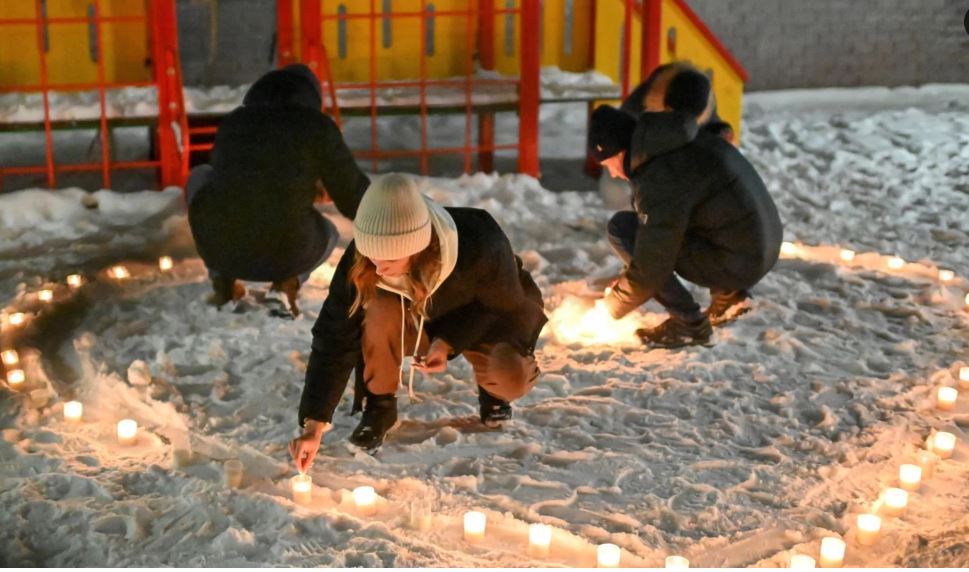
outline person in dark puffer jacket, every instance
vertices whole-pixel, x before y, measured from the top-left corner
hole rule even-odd
[[[403,381],[404,357],[414,355],[409,387],[412,383],[414,368],[429,373],[445,371],[448,360],[462,354],[471,364],[478,387],[480,421],[493,427],[512,417],[511,402],[530,392],[539,374],[534,354],[536,341],[546,321],[541,293],[495,220],[486,211],[473,208],[444,208],[420,194],[413,179],[394,173],[378,179],[365,194],[354,222],[354,240],[348,247],[335,272],[326,301],[313,328],[313,341],[297,418],[305,433],[289,445],[299,471],[305,471],[315,456],[345,390],[351,370],[356,370],[353,413],[363,410],[362,419],[349,439],[354,445],[373,453],[397,420],[396,390]]]
[[[639,331],[645,343],[669,347],[708,342],[712,333],[711,326],[737,315],[750,290],[777,262],[782,240],[782,225],[774,203],[756,170],[735,147],[717,135],[700,131],[692,114],[680,112],[644,112],[637,123],[618,110],[601,108],[593,118],[592,149],[606,165],[620,153],[618,176],[628,176],[633,186],[635,212],[619,212],[609,221],[608,238],[619,256],[628,264],[626,270],[604,299],[613,317],[620,318],[653,297],[667,309],[671,317],[654,329]],[[712,303],[703,313],[693,298],[676,276],[711,289]]]
[[[297,295],[301,283],[329,256],[339,237],[334,225],[317,211],[314,205],[332,201],[343,216],[352,219],[369,180],[358,167],[335,122],[321,111],[320,84],[312,71],[301,63],[266,73],[249,88],[242,105],[223,119],[216,135],[210,164],[194,168],[186,186],[190,225],[197,249],[209,270],[214,292],[209,301],[219,306],[246,293],[237,280],[272,282],[271,290],[281,294],[293,315],[298,315]]]

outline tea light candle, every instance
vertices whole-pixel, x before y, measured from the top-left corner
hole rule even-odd
[[[73,288],[76,288],[82,285],[82,277],[77,274],[74,274],[67,276],[66,281],[69,286]]]
[[[937,391],[937,409],[944,411],[949,411],[954,408],[958,397],[958,390],[951,387],[939,387]]]
[[[224,462],[223,469],[224,484],[227,488],[231,488],[235,489],[241,487],[244,474],[244,466],[240,459],[229,459]],[[294,483],[294,497],[295,495],[295,485]]]
[[[112,278],[119,279],[125,279],[130,277],[130,273],[126,267],[122,265],[119,265],[112,267],[109,273]]]
[[[470,542],[478,542],[484,539],[486,528],[486,514],[476,511],[470,511],[465,513],[464,518],[464,539]]]
[[[49,289],[45,289],[39,291],[37,295],[39,300],[43,302],[50,302],[53,298],[53,291]]]
[[[64,414],[65,420],[72,422],[78,422],[81,420],[83,412],[83,404],[77,401],[70,401],[64,404]]]
[[[912,464],[904,464],[900,466],[899,473],[899,482],[902,489],[913,492],[918,491],[919,488],[923,470],[920,466]]]
[[[885,514],[896,517],[902,514],[907,505],[908,499],[908,492],[899,488],[889,488],[885,490],[883,497],[883,505]]]
[[[786,241],[782,243],[781,250],[782,254],[788,256],[792,256],[796,254],[796,246],[792,243]]]
[[[305,505],[310,503],[312,499],[312,480],[310,476],[304,473],[295,476],[291,479],[293,499],[297,504]]]
[[[839,538],[831,537],[826,537],[821,540],[820,549],[820,559],[821,567],[826,568],[839,568],[843,566],[846,546],[845,542]]]
[[[665,568],[682,569],[688,569],[690,566],[689,561],[687,558],[680,556],[668,556],[665,560]]]
[[[621,551],[619,547],[610,543],[602,544],[597,547],[597,563],[599,568],[615,568],[619,567],[621,559]]]
[[[964,366],[960,368],[959,373],[959,384],[960,388],[965,389],[969,389],[969,367]]]
[[[551,527],[547,525],[538,523],[532,523],[529,528],[529,552],[532,556],[539,557],[546,557],[549,555],[552,531]]]
[[[905,265],[905,260],[899,257],[892,257],[888,260],[887,264],[890,269],[897,270],[903,268]]]
[[[166,272],[173,268],[173,259],[168,256],[163,256],[159,258],[159,267],[161,271]]]
[[[944,283],[952,281],[955,277],[955,273],[951,270],[945,269],[939,269],[939,277],[940,281]]]
[[[873,514],[862,514],[857,517],[857,540],[860,545],[869,546],[875,543],[879,534],[881,527],[881,519],[877,516]]]
[[[814,569],[816,566],[816,562],[814,558],[810,556],[801,554],[792,554],[790,560],[790,568],[795,569]]]
[[[117,427],[117,433],[119,445],[127,446],[134,445],[137,441],[137,436],[138,426],[136,421],[129,419],[125,419],[118,422]]]
[[[969,293],[967,293],[964,299],[966,307],[967,306],[969,306]]]
[[[25,374],[23,370],[19,369],[12,369],[7,372],[7,381],[11,389],[20,389],[23,385],[25,381]]]
[[[373,486],[362,486],[354,489],[352,493],[357,512],[362,515],[368,516],[376,513],[376,494]]]
[[[956,443],[956,438],[954,434],[946,432],[939,432],[934,435],[932,442],[932,448],[934,453],[941,459],[947,459],[951,457]]]
[[[939,456],[930,451],[920,451],[918,458],[919,467],[921,468],[923,478],[930,478],[933,476],[935,468],[940,460]]]
[[[410,502],[410,513],[409,520],[411,528],[422,531],[430,530],[433,521],[432,508],[430,501],[423,499],[416,499]]]
[[[19,364],[19,353],[15,350],[4,350],[0,355],[0,360],[2,360],[3,364],[7,366],[13,366]]]
[[[849,262],[853,261],[856,255],[855,251],[848,249],[842,249],[840,252],[840,259],[845,262]]]
[[[9,316],[8,321],[10,325],[14,326],[18,326],[23,324],[26,320],[26,314],[17,312],[19,313],[14,313]]]

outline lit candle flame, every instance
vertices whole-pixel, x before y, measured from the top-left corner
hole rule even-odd
[[[567,298],[552,313],[550,320],[550,329],[558,342],[566,344],[638,346],[641,342],[635,331],[646,325],[649,320],[642,315],[634,312],[619,320],[612,318],[602,299],[598,300],[590,307],[587,302],[576,298]],[[659,317],[647,315],[654,321]]]
[[[82,418],[83,410],[83,404],[77,401],[71,401],[64,404],[64,417],[69,421],[78,421]]]
[[[19,369],[12,369],[7,372],[7,381],[9,385],[13,388],[18,388],[24,383],[25,379],[25,374],[23,370]]]
[[[786,256],[795,256],[797,251],[797,247],[793,243],[784,241],[782,244],[781,249],[781,253]]]
[[[902,269],[906,264],[905,260],[899,257],[892,257],[888,260],[887,264],[889,268],[895,270]]]
[[[621,560],[621,549],[615,544],[605,543],[607,544],[602,544],[597,547],[597,559],[598,567],[603,568],[615,568],[619,567]]]
[[[118,265],[111,268],[110,272],[110,276],[118,280],[125,279],[130,277],[130,272],[124,265]]]
[[[375,513],[376,509],[376,494],[373,486],[362,486],[354,489],[352,493],[356,507],[359,513],[365,515],[371,515]]]
[[[954,280],[955,276],[954,271],[946,269],[939,269],[939,278],[941,282],[946,283]]]
[[[82,277],[77,274],[73,274],[68,276],[66,280],[67,284],[73,288],[79,287],[82,282]]]
[[[118,422],[117,427],[117,434],[120,445],[132,445],[136,442],[137,436],[138,426],[136,421],[129,419],[125,419]]]
[[[958,398],[959,393],[957,389],[950,387],[939,387],[937,391],[937,408],[944,411],[953,409]]]
[[[795,569],[812,569],[816,567],[816,562],[814,558],[810,556],[801,554],[793,554],[790,559],[790,568]]]
[[[38,292],[38,299],[43,302],[50,302],[53,298],[53,290],[45,289]]]
[[[665,560],[665,568],[670,569],[687,569],[690,567],[689,560],[686,558],[681,556],[677,556],[668,556]]]
[[[26,320],[26,314],[17,312],[19,313],[14,313],[10,315],[8,320],[11,325],[16,326],[22,325]]]
[[[464,537],[466,541],[475,542],[483,540],[485,534],[487,519],[485,514],[478,511],[470,511],[465,513],[464,518]]]
[[[856,255],[855,251],[848,249],[842,249],[840,252],[840,259],[845,262],[849,262],[853,261]]]
[[[161,271],[166,272],[173,268],[173,259],[168,256],[163,256],[159,258],[159,267]]]
[[[529,547],[530,553],[534,556],[543,557],[548,556],[551,541],[552,529],[549,525],[534,523],[529,526]]]
[[[0,353],[0,358],[5,365],[10,366],[16,365],[20,362],[18,351],[10,349],[12,350],[6,350]]]

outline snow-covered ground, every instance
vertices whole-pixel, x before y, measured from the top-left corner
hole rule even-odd
[[[668,554],[686,555],[694,566],[787,566],[791,553],[816,555],[821,536],[845,536],[849,566],[969,566],[969,489],[969,399],[963,394],[953,412],[936,411],[933,396],[939,385],[955,386],[967,353],[966,277],[940,285],[938,267],[967,273],[968,223],[964,221],[969,175],[969,87],[933,87],[919,90],[783,93],[749,96],[742,149],[760,170],[777,202],[794,249],[756,289],[753,312],[717,331],[714,347],[646,351],[611,328],[612,344],[589,344],[566,331],[588,304],[586,278],[610,276],[621,269],[602,236],[609,212],[597,193],[550,193],[529,177],[484,175],[422,180],[426,192],[444,204],[486,207],[501,223],[541,284],[552,319],[537,352],[544,373],[534,391],[516,404],[516,420],[501,432],[483,431],[478,424],[471,369],[461,358],[446,373],[417,381],[418,403],[401,398],[403,423],[375,458],[351,450],[345,441],[358,419],[348,417],[348,394],[312,472],[315,485],[313,504],[298,507],[290,501],[287,441],[293,436],[312,323],[326,295],[330,266],[319,270],[301,294],[305,315],[293,322],[272,318],[258,302],[267,285],[250,284],[250,298],[236,310],[206,307],[207,281],[192,246],[178,190],[134,194],[28,191],[0,195],[0,303],[7,313],[28,312],[26,327],[4,329],[3,343],[18,346],[30,388],[0,391],[0,563],[68,565],[594,566],[596,544],[609,542],[622,546],[624,566],[658,566]],[[960,440],[955,453],[913,494],[904,516],[885,519],[877,545],[860,547],[854,539],[855,516],[871,510],[933,430],[953,432]],[[545,155],[582,160],[584,107],[559,106],[543,117],[544,128],[556,134]],[[554,525],[552,553],[547,559],[527,555],[527,523]],[[358,485],[373,485],[382,499],[376,516],[357,516],[345,494]],[[473,508],[488,513],[488,536],[474,546],[461,539],[462,513]],[[35,300],[42,285],[79,270],[89,279],[77,292],[57,284],[52,305]],[[115,445],[115,423],[126,416],[139,421],[142,436],[134,448]],[[409,526],[409,504],[419,499],[433,508],[433,527],[422,531]],[[241,459],[247,472],[240,489],[223,486],[222,461]],[[85,403],[85,422],[71,425],[62,420],[62,404],[71,398]],[[195,455],[187,466],[174,467],[171,451],[189,443]],[[133,277],[119,282],[103,271],[116,262],[127,265]],[[154,262],[161,253],[176,257],[175,270],[162,274]],[[839,261],[840,246],[859,252],[852,264]],[[660,318],[652,303],[638,316],[642,323]],[[889,254],[912,262],[899,269],[887,268]]]

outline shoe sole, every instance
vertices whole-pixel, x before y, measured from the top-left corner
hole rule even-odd
[[[384,437],[377,444],[370,447],[364,447],[356,444],[349,440],[350,445],[372,456],[376,454],[382,446],[387,435],[396,429],[401,425],[401,421],[398,417],[398,420],[385,432]]]

